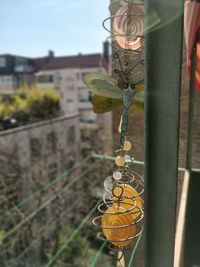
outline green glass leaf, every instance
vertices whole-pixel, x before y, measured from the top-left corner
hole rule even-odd
[[[133,74],[133,79],[132,77],[131,82],[133,82],[134,84],[138,84],[136,83],[140,84],[140,81],[141,83],[144,79],[144,71],[139,71]]]
[[[144,91],[142,91],[137,93],[136,93],[134,97],[134,100],[140,102],[144,103]]]
[[[97,73],[93,72],[95,73],[83,73],[83,80],[85,84],[86,84],[88,88],[93,94],[104,97],[118,99],[122,98],[122,94],[123,94],[122,90],[118,87],[118,83],[117,80],[110,76],[105,75],[103,74]]]
[[[103,113],[111,111],[116,108],[122,106],[122,99],[116,99],[108,98],[100,96],[95,95],[92,97],[93,111],[96,113]]]
[[[144,84],[139,84],[137,85],[136,85],[134,90],[135,94],[140,92],[144,91]]]
[[[137,111],[142,112],[143,114],[144,110],[144,103],[136,101],[134,101],[134,105],[133,105]]]
[[[92,97],[93,111],[96,113],[102,113],[109,112],[123,105],[123,104],[121,99],[114,99],[102,97],[96,95]],[[144,103],[140,101],[135,100],[132,106],[138,111],[140,112],[144,112]]]

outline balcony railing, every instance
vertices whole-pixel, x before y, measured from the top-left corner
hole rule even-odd
[[[78,106],[79,109],[84,109],[91,110],[92,108],[92,104],[88,101],[79,101]]]
[[[33,72],[33,67],[32,66],[22,65],[18,65],[20,66],[15,66],[15,72],[22,73],[29,73]]]

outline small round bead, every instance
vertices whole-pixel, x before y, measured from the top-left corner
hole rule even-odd
[[[131,144],[129,141],[125,141],[124,144],[123,149],[124,151],[128,151],[131,150],[132,145]]]
[[[120,156],[117,156],[115,160],[115,164],[120,167],[125,165],[125,162],[124,157]]]
[[[118,171],[115,171],[113,174],[113,178],[116,180],[120,180],[122,177],[122,173]]]
[[[131,157],[129,155],[125,155],[124,158],[125,162],[131,162]]]

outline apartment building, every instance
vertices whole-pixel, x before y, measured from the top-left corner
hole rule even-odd
[[[35,73],[46,64],[54,57],[54,53],[50,50],[47,56],[39,58],[30,58],[22,56],[7,54],[1,54],[0,57],[0,89],[6,89],[7,91],[11,91],[19,87],[24,85],[31,86],[35,81]]]
[[[0,88],[7,89],[14,89],[23,84],[31,85],[34,79],[34,68],[33,63],[31,59],[25,57],[7,54],[3,54],[1,55],[0,56]]]
[[[89,149],[105,152],[110,152],[112,147],[111,137],[112,135],[112,115],[109,113],[98,115],[92,111],[92,105],[90,101],[91,94],[82,80],[82,74],[86,72],[94,72],[107,73],[109,69],[109,63],[108,44],[104,42],[104,49],[103,53],[84,55],[80,54],[73,56],[53,57],[36,72],[36,83],[41,88],[55,88],[59,93],[61,97],[61,107],[63,115],[78,112],[80,115],[80,124],[82,144],[82,149],[87,152]]]
[[[56,89],[61,97],[61,108],[63,116],[70,114],[80,113],[80,124],[82,144],[82,148],[86,152],[91,149],[104,152],[110,152],[112,146],[111,142],[112,130],[112,115],[109,113],[98,115],[92,111],[91,94],[82,80],[82,74],[85,72],[93,72],[108,73],[110,68],[109,51],[109,47],[107,42],[103,42],[103,53],[90,54],[84,55],[80,53],[78,55],[57,57],[55,56],[53,51],[50,50],[47,56],[36,58],[29,58],[8,54],[0,55],[0,90],[4,89],[2,94],[11,93],[17,88],[22,85],[30,86],[34,83],[36,83],[40,89],[51,88]]]

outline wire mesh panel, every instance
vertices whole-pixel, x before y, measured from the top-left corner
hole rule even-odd
[[[36,266],[76,266],[87,265],[91,262],[98,250],[98,244],[96,250],[92,248],[90,239],[94,240],[95,238],[91,228],[90,220],[99,200],[95,193],[99,191],[99,186],[102,182],[101,177],[106,175],[109,168],[109,163],[104,165],[103,169],[101,160],[94,160],[89,157],[62,172],[24,199],[8,209],[1,213],[0,220],[1,229],[0,233],[1,239],[0,262],[1,266],[19,267]],[[81,256],[89,249],[87,256],[84,263],[80,263]],[[27,205],[32,205],[32,210],[26,209]],[[103,257],[109,261],[109,254]],[[77,250],[77,254],[72,255],[74,250]]]

